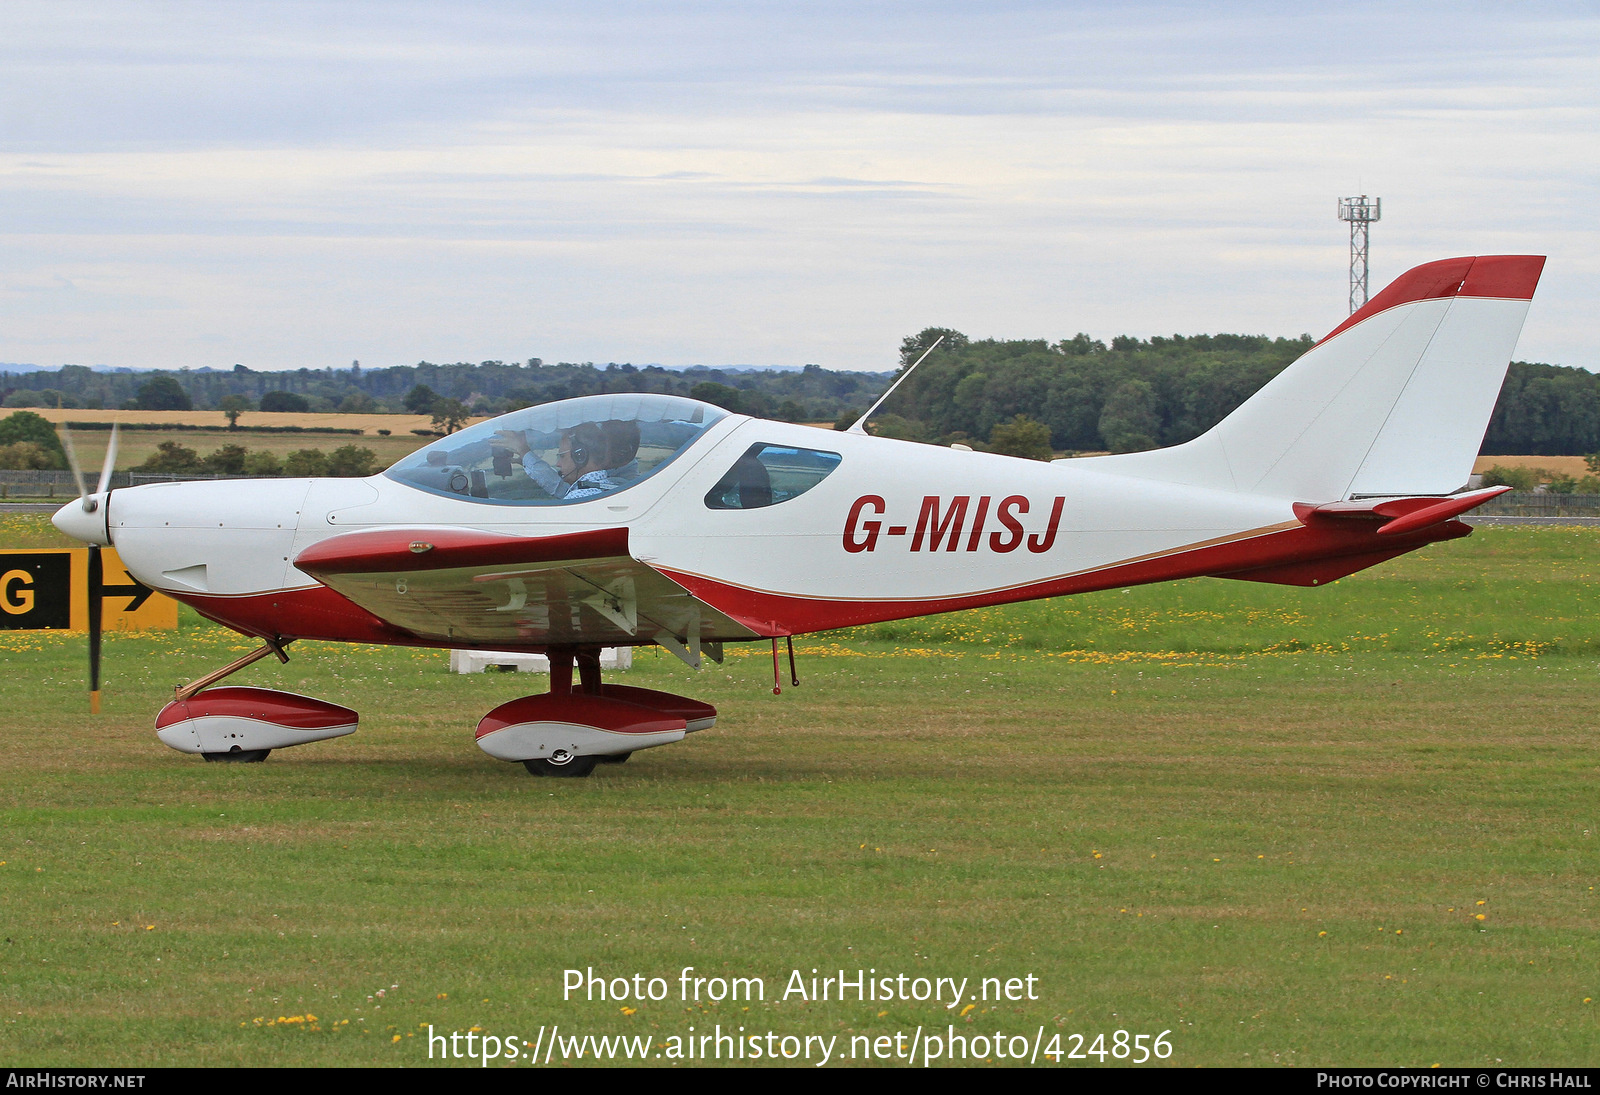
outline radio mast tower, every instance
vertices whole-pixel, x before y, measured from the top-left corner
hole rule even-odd
[[[1351,315],[1368,302],[1368,247],[1369,225],[1381,218],[1381,198],[1368,199],[1365,194],[1358,197],[1339,198],[1338,219],[1350,222],[1351,241],[1350,246],[1350,277],[1349,308]]]

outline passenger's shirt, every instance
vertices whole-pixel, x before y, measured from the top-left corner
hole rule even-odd
[[[563,480],[557,471],[530,451],[523,456],[522,462],[525,473],[539,486],[554,498],[575,501],[599,496],[615,489],[617,485],[611,481],[607,472],[603,469],[586,473],[570,484]]]

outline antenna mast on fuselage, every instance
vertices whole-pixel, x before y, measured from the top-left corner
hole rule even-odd
[[[877,409],[914,370],[944,340],[945,336],[941,334],[919,357],[885,392],[846,432],[866,434],[865,425],[869,418]]]

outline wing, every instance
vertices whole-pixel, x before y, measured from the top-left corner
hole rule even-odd
[[[295,558],[294,565],[373,614],[421,639],[442,644],[503,649],[579,645],[634,645],[657,642],[697,661],[701,642],[748,640],[760,637],[629,554],[625,527],[541,537],[519,537],[466,528],[434,527],[359,531],[333,536],[307,548]]]

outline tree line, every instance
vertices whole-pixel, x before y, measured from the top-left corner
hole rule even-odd
[[[251,450],[237,443],[224,444],[204,458],[194,449],[170,440],[159,443],[156,452],[131,470],[137,472],[178,475],[208,474],[230,476],[269,477],[366,477],[379,470],[379,458],[373,450],[354,444],[342,446],[327,454],[316,448],[298,449],[281,458],[275,453],[264,450]]]
[[[794,421],[831,421],[849,406],[865,407],[888,383],[884,374],[829,370],[813,364],[798,370],[727,370],[697,367],[675,371],[652,365],[548,363],[534,357],[523,363],[493,361],[364,369],[357,360],[348,369],[306,369],[262,373],[237,364],[230,370],[192,370],[103,373],[72,364],[55,371],[0,373],[0,391],[6,407],[126,408],[148,410],[218,410],[236,418],[253,411],[434,414],[440,411],[458,418],[496,414],[571,397],[618,392],[650,392],[699,398],[755,415]]]
[[[1284,338],[1228,334],[1114,339],[1108,344],[1082,333],[1065,340],[974,340],[950,328],[929,328],[902,341],[901,372],[942,336],[943,341],[873,418],[874,433],[1041,457],[1053,452],[1129,451],[1181,443],[1207,430],[1313,345],[1312,337]],[[5,406],[120,407],[220,410],[232,423],[254,410],[428,413],[441,433],[456,429],[471,416],[497,414],[558,399],[611,392],[654,392],[698,398],[744,414],[795,421],[851,423],[891,382],[890,374],[821,369],[741,371],[541,362],[533,357],[524,363],[488,362],[388,367],[257,372],[240,365],[231,370],[99,373],[77,365],[46,373],[0,374]],[[1538,363],[1512,362],[1481,451],[1487,454],[1582,455],[1600,451],[1600,377],[1583,369]]]
[[[933,327],[905,340],[900,353],[902,371],[941,336],[945,339],[889,400],[879,429],[899,436],[946,443],[993,440],[993,430],[1032,424],[1055,451],[1133,451],[1182,443],[1202,434],[1315,344],[1308,334],[1294,339],[1230,334],[1113,339],[1109,346],[1082,333],[1070,340],[969,340],[959,331]],[[1600,450],[1600,376],[1582,369],[1526,362],[1511,363],[1481,451],[1487,454],[1586,455]]]

